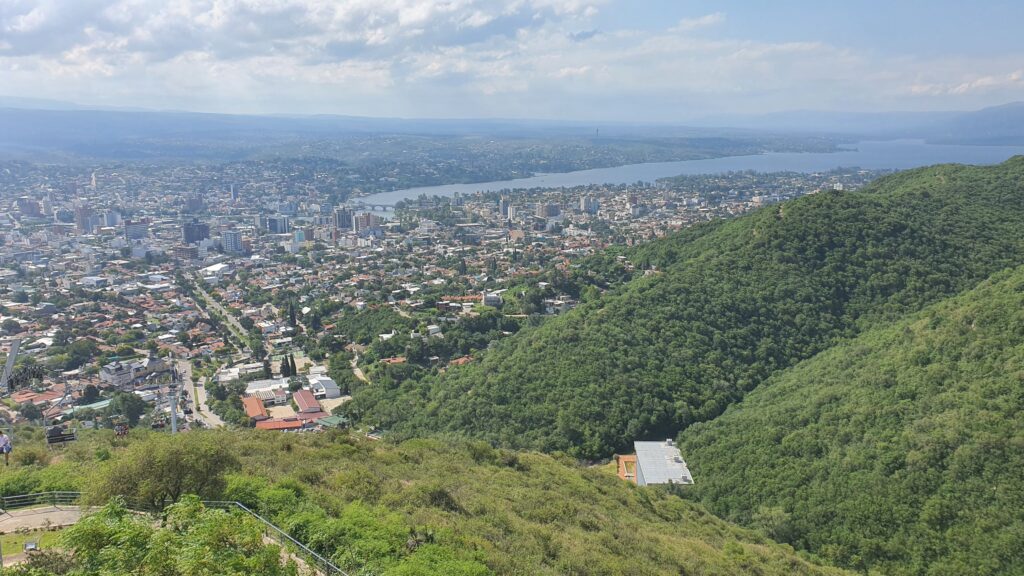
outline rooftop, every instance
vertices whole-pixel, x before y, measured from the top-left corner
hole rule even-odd
[[[660,441],[640,441],[634,442],[637,462],[637,485],[664,484],[693,484],[693,480],[686,463],[683,459],[679,450],[672,440]]]

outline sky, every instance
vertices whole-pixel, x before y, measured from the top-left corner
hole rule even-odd
[[[333,114],[394,117],[509,118],[676,122],[723,114],[759,114],[792,110],[870,111],[970,110],[1024,99],[1024,1],[985,0],[375,0],[0,0],[0,95],[61,100],[90,105],[258,114]]]

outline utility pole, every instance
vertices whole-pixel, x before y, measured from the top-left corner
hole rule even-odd
[[[179,395],[180,389],[179,382],[180,378],[177,366],[172,355],[168,354],[168,359],[171,366],[172,377],[169,386],[169,398],[171,414],[171,433],[176,434],[178,430],[177,427],[177,412],[179,401]]]

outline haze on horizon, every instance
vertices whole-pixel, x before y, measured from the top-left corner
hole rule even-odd
[[[333,114],[394,117],[528,118],[677,122],[724,114],[758,114],[797,109],[877,112],[975,109],[1024,99],[1024,40],[1010,23],[1024,22],[1024,3],[998,0],[965,3],[952,0],[842,3],[785,0],[769,3],[738,0],[649,1],[597,0],[124,0],[6,0],[0,3],[0,93],[8,96],[53,99],[90,105],[258,114]]]

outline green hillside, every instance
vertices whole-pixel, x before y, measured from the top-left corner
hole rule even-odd
[[[1024,267],[998,274],[975,289],[886,328],[874,330],[819,355],[764,383],[741,403],[712,422],[691,427],[680,436],[681,446],[698,481],[693,495],[723,517],[762,528],[776,538],[813,551],[838,564],[888,574],[1024,574]]]
[[[19,431],[13,467],[0,469],[0,495],[48,490],[84,489],[88,501],[101,503],[118,494],[135,506],[159,508],[186,493],[198,493],[203,499],[226,499],[244,502],[354,575],[460,576],[505,575],[735,575],[840,574],[840,570],[814,565],[760,534],[721,521],[699,506],[659,489],[634,487],[604,469],[583,468],[571,461],[540,454],[497,450],[479,443],[414,440],[396,446],[335,433],[295,435],[255,431],[191,432],[178,436],[134,430],[129,441],[114,440],[109,432],[91,433],[59,455],[50,457],[40,443]],[[251,544],[225,527],[220,516],[207,517],[186,500],[185,516],[202,519],[216,531],[192,529],[153,532],[143,523],[100,521],[72,533],[64,542],[85,548],[79,559],[108,569],[67,574],[246,574],[245,569],[212,568],[201,553],[202,547],[220,549],[208,539],[219,536],[226,547],[252,549]],[[177,542],[192,553],[173,566],[154,546],[172,547]],[[113,547],[116,534],[126,534],[130,541]],[[139,554],[117,553],[129,544]],[[267,550],[255,550],[266,561]],[[222,557],[236,559],[233,551]]]
[[[633,439],[670,437],[691,424],[713,419],[765,379],[881,321],[889,321],[971,287],[994,272],[1024,262],[1024,157],[993,167],[941,166],[905,172],[883,179],[864,191],[822,193],[767,208],[739,219],[693,229],[637,250],[631,257],[640,265],[656,265],[659,270],[576,310],[499,343],[479,361],[444,374],[415,379],[386,378],[357,392],[350,415],[367,423],[378,424],[399,438],[442,432],[465,434],[504,445],[549,451],[562,450],[590,459],[628,448]]]

